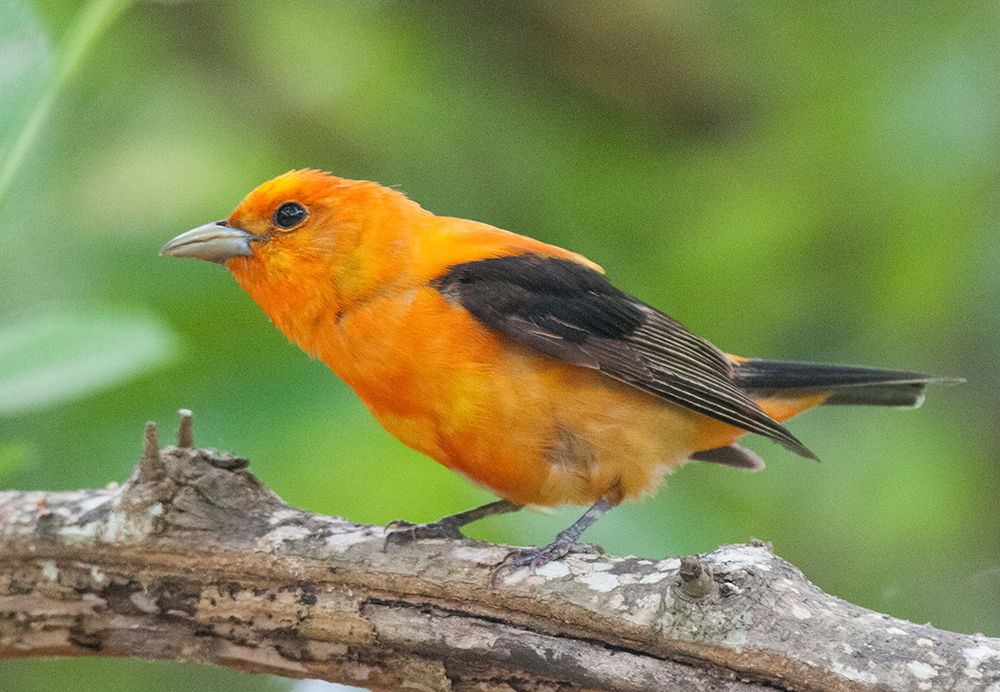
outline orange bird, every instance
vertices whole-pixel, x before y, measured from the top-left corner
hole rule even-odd
[[[609,284],[601,268],[578,254],[481,223],[434,215],[396,191],[371,182],[347,180],[314,170],[291,171],[254,189],[226,220],[204,225],[170,240],[161,253],[222,263],[290,341],[327,364],[354,391],[385,429],[409,446],[497,494],[502,500],[425,525],[394,522],[397,537],[461,537],[460,527],[488,515],[514,511],[524,506],[592,505],[583,517],[545,547],[514,551],[500,564],[505,567],[540,566],[575,549],[582,532],[614,505],[654,492],[665,474],[693,459],[755,470],[764,465],[757,455],[735,444],[747,432],[759,434],[805,457],[816,458],[781,422],[822,403],[919,407],[926,383],[950,379],[902,371],[748,359],[727,355],[665,314]]]

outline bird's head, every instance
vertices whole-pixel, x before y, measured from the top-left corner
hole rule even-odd
[[[372,182],[348,180],[315,170],[291,171],[259,186],[244,199],[228,218],[195,228],[172,239],[160,250],[163,255],[194,258],[224,264],[251,296],[280,327],[317,310],[342,310],[354,301],[362,300],[388,272],[390,256],[372,256],[375,248],[392,247],[394,238],[374,239],[368,236],[397,226],[382,222],[385,216],[425,212],[401,194]]]

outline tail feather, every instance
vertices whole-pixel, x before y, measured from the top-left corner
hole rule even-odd
[[[779,392],[798,390],[804,393],[831,391],[832,395],[822,402],[826,405],[874,405],[918,408],[924,399],[923,391],[928,383],[959,383],[965,380],[904,371],[885,370],[873,368],[831,365],[801,362],[773,361],[750,359],[740,364],[735,375],[735,384],[753,393],[755,398],[765,398]]]

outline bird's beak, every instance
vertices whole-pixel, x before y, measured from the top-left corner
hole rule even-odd
[[[226,226],[224,220],[204,225],[184,233],[170,240],[160,251],[161,255],[192,258],[214,262],[220,264],[233,257],[252,254],[251,242],[262,238],[242,230]]]

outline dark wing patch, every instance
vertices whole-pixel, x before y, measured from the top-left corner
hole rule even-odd
[[[733,383],[734,363],[713,345],[688,331],[676,320],[612,286],[601,274],[581,264],[561,259],[524,255],[487,259],[455,265],[431,284],[449,300],[462,306],[485,325],[505,334],[516,342],[565,362],[598,370],[625,383],[741,429],[764,435],[794,452],[815,458],[792,434],[766,414],[749,395]]]

